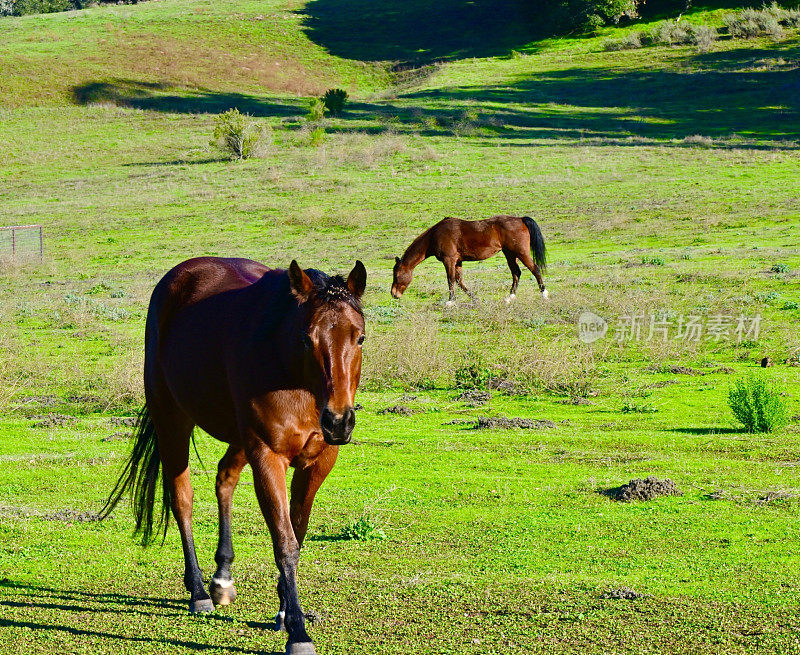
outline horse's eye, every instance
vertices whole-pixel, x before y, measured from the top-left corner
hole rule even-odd
[[[362,346],[365,340],[365,335],[362,334],[359,338],[358,337],[357,344],[360,346]]]
[[[313,343],[309,335],[308,334],[304,334],[303,333],[302,338],[303,345],[305,349],[309,350],[313,348]]]

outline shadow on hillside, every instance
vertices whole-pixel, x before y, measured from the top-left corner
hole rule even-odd
[[[440,0],[433,2],[425,0],[311,0],[301,9],[308,38],[338,57],[363,61],[396,61],[403,65],[417,66],[439,60],[506,55],[512,48],[524,46],[532,40],[530,22],[525,15],[525,3],[521,0]]]
[[[344,115],[326,124],[330,131],[382,132],[389,126],[398,131],[429,136],[450,135],[473,137],[485,140],[525,141],[540,145],[543,140],[594,145],[641,145],[664,143],[679,146],[748,149],[770,148],[796,151],[800,146],[800,44],[797,40],[762,48],[744,48],[723,52],[689,54],[672,70],[633,69],[618,67],[580,67],[542,72],[532,71],[507,84],[442,88],[408,93],[392,99],[348,104]],[[78,104],[107,103],[157,111],[183,113],[218,113],[234,107],[255,117],[285,117],[305,114],[304,100],[285,100],[241,94],[175,88],[126,80],[89,83],[73,89]]]
[[[277,101],[272,98],[236,93],[217,92],[206,89],[183,89],[160,83],[153,83],[122,79],[86,83],[72,88],[73,101],[78,105],[109,104],[117,106],[171,113],[199,114],[204,113],[219,113],[235,108],[252,116],[265,117],[287,116],[302,113],[301,101]]]
[[[691,145],[722,147],[768,147],[796,149],[800,138],[800,68],[796,63],[800,56],[800,46],[797,42],[774,49],[741,49],[731,52],[699,54],[688,57],[678,70],[633,70],[621,68],[580,68],[532,73],[509,85],[446,88],[409,93],[379,109],[385,113],[394,113],[401,124],[416,124],[434,134],[437,130],[471,132],[488,138],[494,136],[506,139],[590,139],[641,146],[642,141],[679,140],[702,134]],[[371,108],[355,107],[351,110],[366,118]]]

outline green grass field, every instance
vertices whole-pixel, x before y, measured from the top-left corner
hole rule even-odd
[[[437,10],[452,18],[440,35],[424,20],[425,3],[412,3],[405,15],[389,3],[162,1],[0,20],[0,213],[3,225],[42,223],[45,231],[45,260],[0,260],[0,653],[280,653],[286,639],[269,628],[277,606],[271,544],[246,471],[234,502],[236,604],[203,618],[188,615],[178,533],[172,526],[164,546],[142,550],[131,538],[132,518],[123,503],[105,523],[93,521],[129,452],[126,424],[142,401],[140,376],[144,319],[151,288],[169,267],[196,254],[246,256],[283,268],[292,260],[333,273],[349,271],[357,257],[367,265],[365,363],[356,432],[318,496],[300,566],[300,594],[319,653],[800,653],[800,203],[800,37],[717,41],[707,53],[685,45],[606,53],[602,43],[632,28],[608,28],[596,37],[527,41],[521,29],[503,29],[506,13],[447,1]],[[549,247],[548,303],[525,275],[515,304],[504,304],[511,278],[502,257],[465,265],[465,281],[480,297],[447,309],[444,270],[435,260],[422,264],[400,304],[389,297],[392,262],[419,232],[445,215],[479,218],[499,213],[528,214],[540,223]],[[793,421],[777,432],[753,436],[738,428],[726,403],[730,382],[747,373],[782,384]],[[209,575],[216,538],[215,467],[222,445],[199,433],[200,463],[194,455],[195,532],[201,564]],[[233,163],[210,144],[215,114],[236,106],[270,131],[263,157]],[[617,503],[601,492],[648,475],[673,479],[684,495],[637,503]],[[305,119],[309,96],[340,85],[351,98],[343,116],[324,120],[322,141]],[[578,317],[587,310],[609,321],[607,337],[586,345],[578,337]],[[473,429],[478,416],[552,420],[538,429]],[[368,516],[386,539],[344,540],[345,528]],[[720,26],[725,10],[716,6],[689,13],[689,20]],[[699,340],[675,338],[692,315],[708,330]],[[759,334],[735,338],[738,318],[761,319]],[[462,397],[464,380],[491,394],[488,402]],[[638,340],[624,330],[631,315],[644,316]],[[707,332],[719,316],[729,316],[726,336]],[[476,21],[496,16],[477,46]],[[613,597],[626,586],[639,598]]]

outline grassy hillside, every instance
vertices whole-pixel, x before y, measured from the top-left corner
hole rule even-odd
[[[291,262],[342,273],[359,257],[367,266],[365,365],[356,433],[319,495],[300,565],[300,594],[320,653],[792,653],[798,650],[800,398],[800,200],[798,189],[800,42],[795,31],[780,39],[720,40],[705,53],[686,45],[607,53],[603,41],[646,26],[604,30],[600,36],[525,42],[518,31],[488,31],[485,43],[461,36],[488,5],[471,5],[439,31],[396,11],[393,3],[162,1],[0,21],[0,203],[3,225],[41,223],[45,230],[45,261],[0,260],[0,653],[282,653],[284,640],[267,625],[277,606],[268,536],[246,471],[234,505],[237,604],[204,619],[187,615],[178,534],[171,528],[165,547],[142,551],[129,537],[132,521],[122,505],[106,523],[92,522],[128,451],[124,422],[139,406],[144,315],[152,286],[174,263],[199,254],[248,256],[278,267]],[[480,297],[447,310],[443,268],[433,260],[421,265],[401,304],[389,298],[392,261],[421,230],[445,215],[479,218],[499,213],[529,214],[541,224],[549,248],[547,304],[526,275],[515,304],[503,303],[511,280],[502,257],[465,265],[465,280]],[[758,374],[783,385],[793,422],[769,435],[748,435],[735,423],[725,400],[732,379]],[[193,456],[196,537],[202,567],[209,572],[216,533],[213,469],[222,448],[202,433],[197,439],[203,464]],[[210,145],[215,113],[235,105],[269,132],[264,157],[234,163]],[[708,326],[715,316],[763,318],[759,337],[676,339],[679,321],[694,316]],[[671,477],[684,495],[635,504],[616,503],[602,493],[635,477]],[[304,119],[308,97],[334,85],[348,88],[352,98],[343,116],[312,125]],[[591,345],[578,340],[577,317],[589,309],[609,321],[609,335]],[[554,421],[538,429],[474,429],[481,415]],[[386,532],[385,541],[344,540],[345,527],[367,516]],[[625,316],[646,317],[639,340],[625,339]],[[692,12],[690,20],[720,26],[723,9]],[[650,317],[669,325],[668,339],[649,333]],[[488,398],[455,386],[471,378]],[[756,362],[766,355],[777,365],[764,370]]]

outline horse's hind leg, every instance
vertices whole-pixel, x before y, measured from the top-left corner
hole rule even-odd
[[[512,275],[512,284],[509,296],[508,295],[505,300],[507,304],[511,302],[515,299],[517,289],[521,274],[521,270],[516,260],[517,258],[513,252],[507,250],[503,250],[508,265]]]
[[[528,252],[523,252],[517,255],[520,260],[531,272],[536,279],[540,290],[544,299],[548,299],[548,293],[543,280],[539,267]]]
[[[215,559],[217,567],[211,582],[209,590],[215,606],[224,606],[233,602],[237,596],[231,573],[231,567],[234,557],[231,529],[231,509],[234,490],[239,480],[241,470],[247,462],[246,456],[242,448],[230,446],[219,463],[216,481],[216,494],[218,503],[219,519],[219,536]]]
[[[166,408],[160,403],[148,401],[158,437],[159,450],[162,463],[163,484],[171,486],[172,508],[181,536],[185,565],[184,584],[191,596],[189,607],[192,613],[213,611],[213,604],[204,587],[202,573],[199,566],[195,549],[192,530],[193,489],[191,485],[188,462],[189,458],[189,443],[194,423],[175,407]]]

